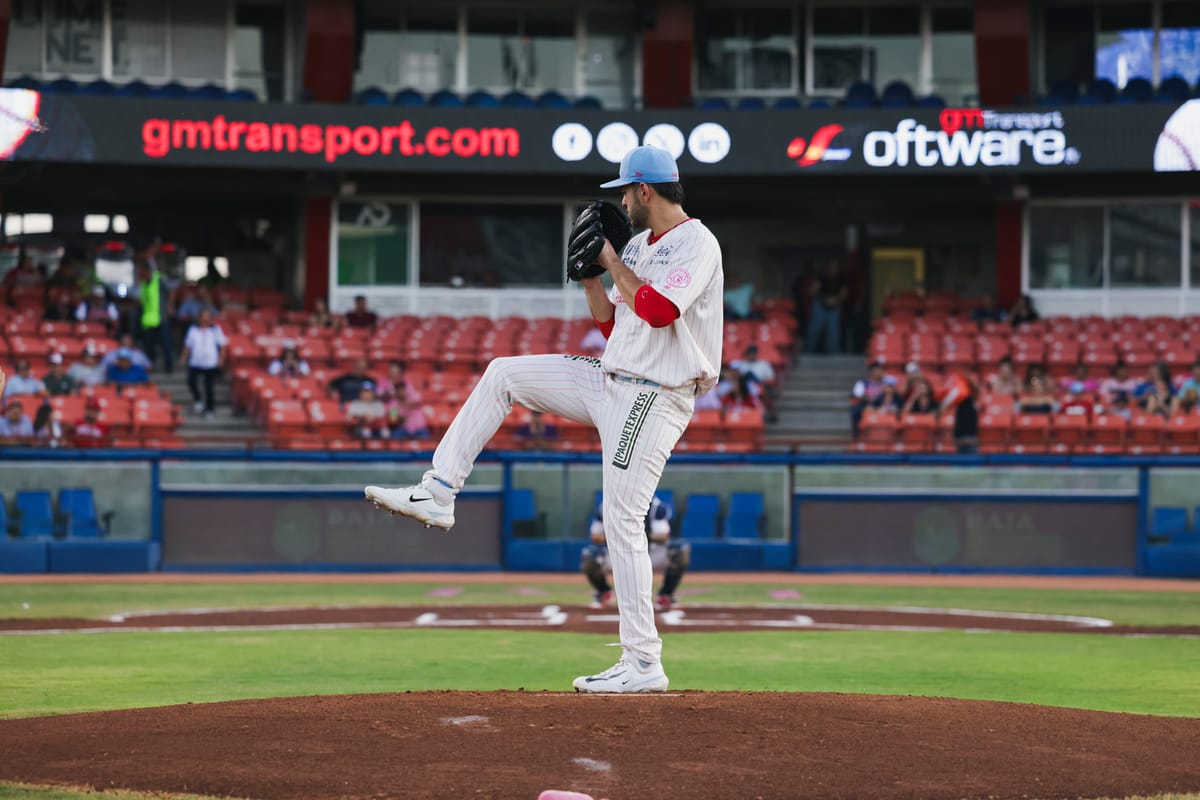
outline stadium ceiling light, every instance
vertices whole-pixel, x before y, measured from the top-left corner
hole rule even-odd
[[[9,214],[5,216],[5,235],[8,237],[13,237],[21,235],[23,228],[23,222],[22,215],[18,214]]]
[[[198,281],[206,276],[208,259],[204,256],[186,256],[184,263],[184,276],[186,281]]]
[[[109,231],[110,220],[108,215],[96,214],[89,214],[84,216],[84,230],[88,233],[105,233]]]
[[[23,218],[23,232],[26,236],[30,234],[51,233],[53,230],[53,216],[49,214],[26,214]]]
[[[129,224],[126,215],[114,215],[112,218],[112,232],[120,234],[126,234],[129,230]]]

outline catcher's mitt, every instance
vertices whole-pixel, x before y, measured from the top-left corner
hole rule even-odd
[[[596,200],[589,204],[576,220],[569,237],[567,259],[567,278],[576,281],[597,276],[605,270],[596,262],[606,239],[617,253],[621,253],[633,234],[631,223],[621,207],[608,201]]]

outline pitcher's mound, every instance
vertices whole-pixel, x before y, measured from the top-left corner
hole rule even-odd
[[[0,721],[0,780],[260,798],[535,798],[546,788],[575,790],[611,800],[753,798],[1048,798],[1119,797],[1200,790],[1200,719],[1164,718],[979,701],[833,694],[711,693],[685,691],[664,695],[596,696],[543,692],[443,692],[269,699]]]

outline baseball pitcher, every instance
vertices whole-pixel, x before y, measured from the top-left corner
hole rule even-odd
[[[395,488],[367,486],[364,494],[375,506],[448,530],[453,526],[455,498],[472,470],[473,462],[515,404],[597,427],[603,448],[603,518],[619,613],[620,660],[611,668],[572,682],[579,692],[664,692],[670,684],[661,662],[662,642],[657,633],[653,599],[653,573],[643,524],[667,459],[692,417],[695,397],[715,387],[722,362],[723,278],[721,250],[715,236],[681,207],[684,198],[675,158],[667,151],[648,145],[632,149],[622,160],[617,178],[601,186],[620,190],[627,222],[613,205],[594,201],[577,219],[569,238],[567,276],[581,283],[594,321],[609,341],[602,358],[567,355],[533,355],[493,359],[433,454],[432,465],[418,485]],[[607,292],[599,276],[607,270],[615,285]],[[645,230],[629,239],[631,224]]]

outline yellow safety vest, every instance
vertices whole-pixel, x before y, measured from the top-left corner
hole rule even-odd
[[[142,285],[141,297],[142,307],[141,324],[143,328],[155,328],[161,325],[161,303],[160,274],[156,271],[151,274],[150,280]]]

